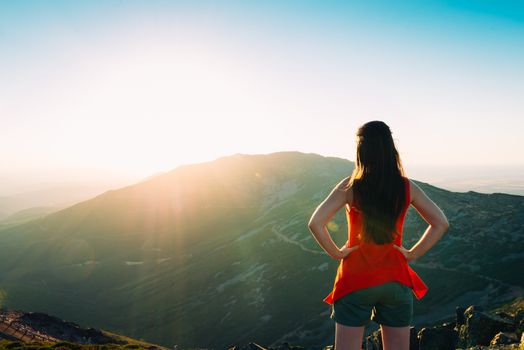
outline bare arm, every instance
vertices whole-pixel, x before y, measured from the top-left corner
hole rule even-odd
[[[437,243],[449,227],[449,223],[445,215],[439,207],[424,193],[420,187],[410,180],[411,198],[411,203],[422,217],[429,225],[419,240],[411,249],[403,251],[408,261],[415,259],[423,255],[433,246]]]
[[[352,201],[352,189],[344,190],[349,180],[349,176],[338,183],[333,189],[326,199],[316,208],[309,221],[308,225],[309,229],[321,247],[334,259],[339,260],[344,258],[352,251],[357,248],[354,247],[350,248],[344,247],[340,250],[333,241],[326,227],[326,225],[336,213],[340,209],[345,206],[345,204]]]

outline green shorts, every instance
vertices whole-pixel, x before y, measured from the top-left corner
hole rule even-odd
[[[391,281],[379,285],[365,288],[354,291],[334,301],[332,305],[332,311],[330,317],[336,322],[343,325],[355,327],[368,325],[371,320],[379,324],[392,327],[403,327],[411,325],[413,317],[413,293],[411,288],[396,281]]]

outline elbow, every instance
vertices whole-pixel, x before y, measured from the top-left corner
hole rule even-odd
[[[438,227],[443,231],[443,233],[447,231],[448,230],[450,225],[446,217],[443,221],[436,225]]]
[[[448,230],[450,226],[449,222],[447,218],[445,218],[444,222],[444,226],[445,230]]]
[[[314,221],[310,220],[308,224],[308,229],[309,227],[310,231],[314,232],[318,231],[318,229],[321,225],[318,223]]]

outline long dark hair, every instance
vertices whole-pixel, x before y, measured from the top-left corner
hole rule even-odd
[[[362,212],[362,229],[360,239],[366,242],[372,242],[376,244],[385,244],[390,243],[400,234],[396,229],[396,222],[403,209],[406,197],[404,182],[405,173],[397,150],[395,146],[390,128],[383,121],[371,121],[360,126],[357,132],[357,147],[355,168],[348,183],[353,189],[353,201]]]

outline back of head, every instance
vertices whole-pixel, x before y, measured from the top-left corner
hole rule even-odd
[[[378,244],[391,243],[399,233],[396,229],[396,222],[403,209],[405,203],[404,170],[389,127],[383,121],[371,121],[361,126],[357,132],[357,145],[356,164],[349,183],[353,188],[353,200],[363,213],[362,226],[362,235],[361,240]]]

